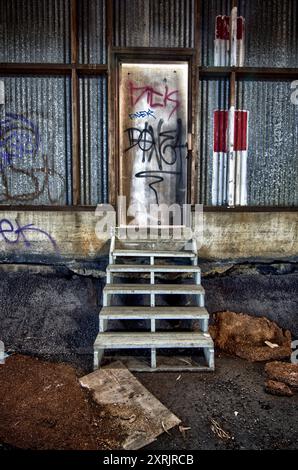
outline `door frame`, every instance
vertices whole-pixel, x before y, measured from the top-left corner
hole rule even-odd
[[[197,108],[198,104],[197,89],[197,68],[195,64],[195,49],[168,49],[144,48],[130,49],[114,48],[111,52],[110,64],[109,83],[108,89],[109,95],[109,199],[110,204],[116,207],[119,190],[120,171],[119,166],[119,134],[120,130],[119,125],[119,94],[120,76],[119,78],[120,65],[122,62],[137,63],[161,63],[184,62],[188,62],[188,128],[187,130],[189,147],[187,161],[187,203],[192,204],[196,203],[197,183],[196,172],[197,166],[196,162],[198,154],[196,136],[198,136],[197,129]]]

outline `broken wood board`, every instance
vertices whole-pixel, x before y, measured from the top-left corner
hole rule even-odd
[[[88,375],[81,378],[80,382],[82,386],[89,389],[93,394],[94,399],[104,412],[110,415],[111,419],[118,420],[119,426],[123,431],[123,440],[118,446],[126,450],[137,450],[147,445],[155,440],[161,434],[182,422],[141,384],[133,374],[119,361],[117,361]]]

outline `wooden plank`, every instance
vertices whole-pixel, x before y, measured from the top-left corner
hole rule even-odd
[[[73,64],[77,64],[78,60],[78,31],[77,10],[77,0],[71,0],[71,26],[70,24],[71,30],[71,63]]]
[[[148,319],[152,318],[157,319],[208,319],[209,315],[207,311],[204,307],[170,307],[166,306],[160,307],[141,307],[114,306],[110,307],[103,307],[100,312],[100,318],[108,318],[113,320],[120,319]]]
[[[201,162],[200,147],[198,144],[199,140],[197,137],[200,131],[200,89],[199,66],[201,63],[201,23],[200,0],[195,0],[194,7],[194,47],[195,51],[194,58],[192,62],[192,120],[191,124],[192,144],[192,153],[191,151],[192,158],[190,164],[191,179],[190,202],[193,205],[198,202],[198,196],[200,193],[199,188],[200,182],[198,182],[198,176],[200,173]]]
[[[71,75],[72,71],[72,64],[64,64],[42,63],[38,64],[16,63],[0,63],[1,75],[15,74],[28,75],[67,75]]]
[[[117,197],[119,193],[118,170],[118,111],[118,90],[117,86],[118,78],[118,64],[115,56],[112,51],[113,49],[113,4],[114,2],[110,0],[106,0],[107,20],[107,47],[108,69],[109,80],[108,93],[108,106],[109,110],[108,115],[108,137],[109,159],[109,203],[116,207]]]
[[[180,419],[171,412],[155,397],[125,368],[121,362],[115,362],[109,367],[102,368],[80,379],[81,385],[92,391],[92,395],[94,399],[99,405],[101,410],[105,411],[110,417],[113,426],[119,429],[119,447],[126,450],[137,450],[154,441],[159,435],[180,423]]]
[[[169,332],[119,332],[109,332],[99,333],[94,344],[94,349],[125,349],[148,348],[154,347],[159,348],[198,348],[213,347],[213,342],[210,335],[207,333],[193,332],[175,332]]]
[[[104,294],[148,294],[152,293],[159,294],[205,294],[204,288],[200,285],[178,284],[159,284],[155,285],[149,284],[112,284],[110,285],[106,285],[103,290]]]
[[[78,39],[77,16],[77,4],[76,0],[71,0],[71,62],[74,67],[72,70],[71,81],[72,107],[71,106],[72,114],[72,163],[73,189],[72,193],[73,199],[73,205],[77,205],[80,204],[80,129],[79,106],[79,88],[78,75],[75,67],[78,62]]]
[[[98,75],[107,74],[108,72],[108,66],[105,64],[78,64],[76,68],[78,73],[81,75]]]
[[[177,272],[181,273],[185,272],[196,273],[202,271],[198,266],[180,265],[144,265],[122,264],[117,265],[107,265],[107,271],[115,273],[128,272],[172,272],[176,273]]]

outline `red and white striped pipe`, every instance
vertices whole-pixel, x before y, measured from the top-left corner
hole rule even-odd
[[[231,206],[238,205],[247,205],[247,163],[248,141],[248,121],[249,115],[248,111],[241,110],[237,110],[233,112],[224,110],[214,110],[214,132],[213,151],[212,174],[212,205],[227,205]],[[230,143],[232,141],[232,149]]]

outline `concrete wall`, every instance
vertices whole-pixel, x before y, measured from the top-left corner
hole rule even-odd
[[[107,236],[103,236],[99,240],[95,233],[95,226],[99,219],[92,211],[48,211],[0,211],[0,262],[42,262],[63,264],[78,260],[85,262],[91,262],[107,254],[109,245]],[[297,258],[298,248],[297,233],[298,221],[297,212],[204,212],[204,228],[203,243],[199,250],[200,258],[208,260],[287,260]],[[19,228],[33,223],[33,226],[18,232]]]

